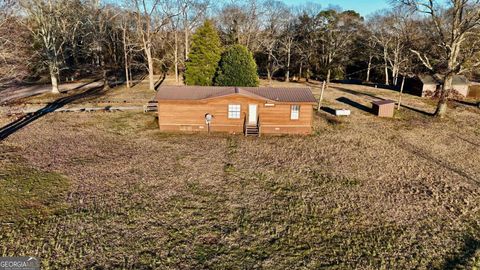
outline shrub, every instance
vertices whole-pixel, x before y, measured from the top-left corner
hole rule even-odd
[[[188,85],[195,85],[208,86],[213,85],[213,79],[221,57],[222,47],[218,33],[211,21],[207,20],[195,33],[192,38],[191,50],[188,56],[189,59],[186,64],[185,79],[185,83]]]
[[[249,52],[247,48],[241,45],[234,45],[227,49],[222,55],[215,80],[215,85],[222,86],[237,86],[254,87],[259,85],[259,80],[257,72],[257,66],[251,52]]]

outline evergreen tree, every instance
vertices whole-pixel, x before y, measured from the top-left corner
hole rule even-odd
[[[188,85],[195,85],[208,86],[213,85],[213,81],[220,59],[221,59],[222,47],[218,33],[211,21],[207,20],[195,33],[192,38],[192,42],[189,55],[188,56],[189,59],[186,64],[185,79],[185,83]]]
[[[222,86],[236,86],[255,87],[259,85],[259,80],[257,72],[257,66],[252,54],[245,46],[239,45],[233,45],[226,50],[222,55],[215,80],[215,85]]]

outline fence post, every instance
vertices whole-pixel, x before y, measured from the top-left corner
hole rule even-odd
[[[323,96],[326,85],[326,81],[324,80],[323,82],[321,91],[320,96],[318,103],[317,111],[320,112],[321,108],[321,104],[323,99]]]

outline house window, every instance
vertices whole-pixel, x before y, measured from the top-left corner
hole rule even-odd
[[[240,118],[241,110],[241,105],[228,105],[228,118],[231,119],[238,119]]]
[[[300,105],[292,105],[291,108],[291,120],[297,120],[299,119]]]

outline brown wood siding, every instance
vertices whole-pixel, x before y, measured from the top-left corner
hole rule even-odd
[[[471,85],[469,89],[469,92],[468,97],[476,99],[480,99],[480,84],[476,85]]]
[[[243,133],[244,118],[248,118],[248,104],[257,104],[257,113],[260,119],[260,132],[263,134],[310,134],[311,130],[313,113],[313,108],[312,104],[304,103],[293,103],[291,104],[279,103],[272,107],[265,106],[266,101],[238,95],[233,95],[213,99],[197,101],[173,101],[159,100],[158,107],[160,131],[177,132],[207,132],[207,127],[204,117],[207,112],[214,116],[211,126],[211,132]],[[241,115],[240,119],[228,119],[228,104],[237,104],[241,105]],[[300,112],[298,120],[290,120],[290,113],[291,105],[300,105]]]
[[[260,132],[264,134],[310,134],[311,130],[313,113],[313,106],[310,104],[295,104],[277,104],[273,107],[267,107],[263,103],[261,109],[259,109],[260,113]],[[291,105],[300,105],[299,120],[291,120]]]

